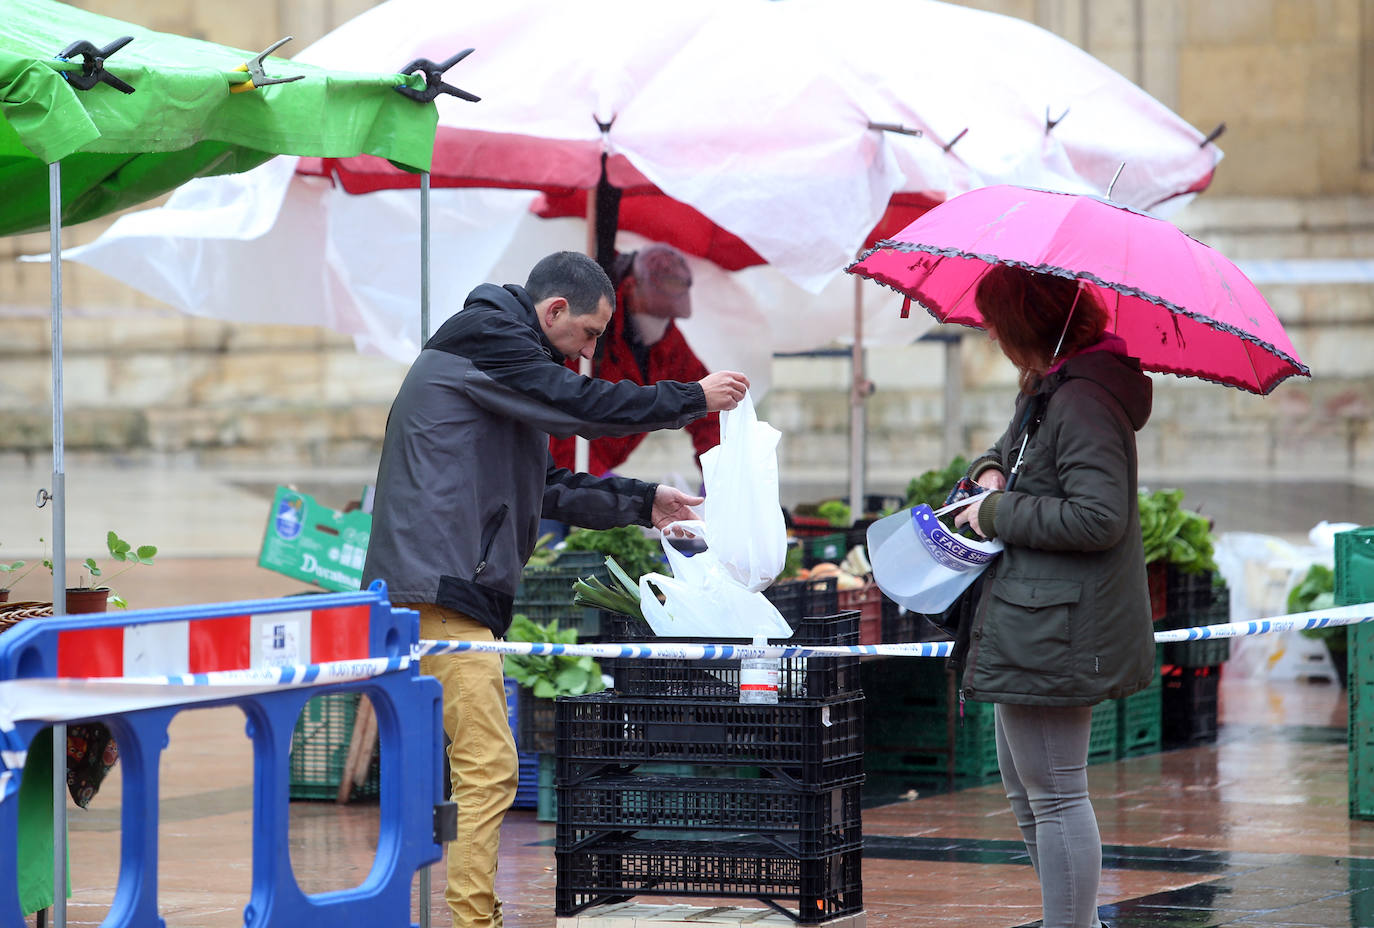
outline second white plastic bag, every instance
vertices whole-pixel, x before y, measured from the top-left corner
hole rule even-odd
[[[788,638],[793,631],[773,604],[760,592],[750,591],[729,572],[710,548],[690,557],[673,547],[665,534],[663,545],[673,577],[651,572],[640,578],[641,610],[652,630],[659,636],[719,638]],[[703,522],[682,522],[674,524],[700,538],[705,531]]]

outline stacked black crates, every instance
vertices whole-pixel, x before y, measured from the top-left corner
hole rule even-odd
[[[1166,748],[1214,742],[1218,733],[1219,685],[1221,666],[1229,657],[1230,640],[1225,638],[1166,643],[1162,649],[1161,714],[1161,745]],[[1187,574],[1170,565],[1167,571],[1166,590],[1166,617],[1155,626],[1161,630],[1209,626],[1229,622],[1230,591],[1211,570]]]
[[[607,661],[616,684],[610,692],[557,700],[557,915],[572,916],[592,906],[642,895],[754,899],[786,913],[801,924],[815,924],[862,911],[861,851],[862,847],[863,698],[858,686],[858,657],[783,660],[778,704],[740,704],[738,661]],[[793,637],[777,644],[848,645],[858,641],[858,613],[800,618],[781,610],[796,630]],[[641,641],[652,638],[647,626],[622,620],[611,641]]]

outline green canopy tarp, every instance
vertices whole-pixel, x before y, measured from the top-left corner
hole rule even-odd
[[[339,72],[280,59],[268,59],[263,67],[268,77],[304,76],[300,80],[230,92],[248,77],[242,67],[258,54],[150,30],[48,0],[0,0],[0,195],[0,235],[53,228],[53,375],[54,379],[53,556],[55,565],[65,565],[65,519],[61,390],[62,367],[60,261],[56,252],[60,225],[85,221],[146,201],[196,177],[245,171],[279,154],[346,158],[366,152],[415,170],[429,170],[437,121],[435,105],[396,93],[397,86],[424,87],[423,76]],[[58,55],[80,40],[102,50],[126,35],[134,39],[108,56],[104,69],[135,90],[129,95],[106,83],[79,90],[68,77],[81,71],[83,59],[59,60]],[[65,896],[52,897],[53,871],[40,862],[35,872],[22,873],[19,894],[38,906],[52,899],[57,926],[65,925]],[[54,868],[65,874],[66,844],[65,805],[49,803],[55,839]],[[54,610],[63,613],[64,566],[54,567]],[[61,197],[56,217],[50,201],[49,182],[60,174]],[[60,727],[53,733],[60,746],[66,742]],[[428,894],[428,870],[422,876],[422,893]]]
[[[81,222],[148,200],[195,177],[245,171],[280,153],[340,158],[367,152],[419,171],[429,169],[437,117],[435,107],[395,92],[397,85],[423,87],[423,77],[340,72],[270,57],[263,66],[270,77],[305,76],[300,80],[231,94],[230,88],[248,76],[238,69],[257,53],[151,30],[49,0],[6,0],[0,20],[0,219],[0,235],[48,227],[47,163],[62,161],[63,223]],[[68,82],[64,71],[79,70],[80,58],[65,63],[55,57],[79,39],[102,48],[124,35],[134,40],[109,57],[105,69],[136,89],[128,95],[105,83],[81,91]]]

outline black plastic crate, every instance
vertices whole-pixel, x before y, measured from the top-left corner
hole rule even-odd
[[[708,831],[724,841],[758,837],[793,855],[818,856],[856,845],[862,838],[861,778],[820,790],[799,790],[775,779],[730,779],[662,776],[607,776],[559,789],[556,850],[590,850],[631,833],[641,838],[662,837],[664,832],[689,832],[699,841]]]
[[[953,636],[932,623],[925,615],[908,610],[884,595],[881,604],[881,644],[930,642],[952,640]]]
[[[1165,594],[1166,606],[1165,627],[1187,627],[1176,624],[1182,617],[1193,613],[1207,610],[1212,603],[1214,576],[1213,571],[1203,571],[1195,573],[1186,573],[1171,564],[1166,567]]]
[[[1161,735],[1164,748],[1215,742],[1218,732],[1218,702],[1220,671],[1218,667],[1182,667],[1167,664],[1163,667],[1161,701]]]
[[[553,753],[555,749],[555,703],[554,699],[535,697],[530,689],[521,686],[518,690],[517,727],[514,733],[519,751],[523,754]]]
[[[1164,663],[1184,667],[1209,667],[1224,663],[1229,658],[1231,641],[1228,637],[1179,642],[1171,642],[1164,645]],[[1230,590],[1223,585],[1209,589],[1210,599],[1206,607],[1181,615],[1169,614],[1170,628],[1202,627],[1230,622]]]
[[[766,842],[741,841],[722,843],[718,841],[644,840],[628,838],[587,851],[557,851],[556,916],[570,917],[594,905],[640,896],[679,896],[756,899],[781,908],[800,924],[815,924],[863,911],[861,845],[819,857],[801,857],[789,854]]]
[[[601,693],[584,696],[559,698],[556,702],[556,739],[559,787],[573,786],[589,778],[653,761],[757,766],[793,786],[817,788],[863,774],[863,696],[829,700],[792,700],[771,704],[743,704],[730,700],[622,697]]]
[[[946,710],[952,697],[957,700],[957,686],[950,687],[951,678],[943,658],[881,657],[875,660],[865,661],[861,666],[861,681],[863,692],[875,696],[872,711],[887,717],[898,718],[913,710]],[[966,706],[966,712],[975,711],[973,707],[985,704],[969,702]]]
[[[617,658],[604,660],[601,667],[614,679],[614,691],[618,694],[632,696],[738,699],[739,660],[680,660]],[[780,661],[779,694],[781,699],[804,698],[810,699],[836,697],[857,692],[859,687],[859,660],[857,656],[840,657],[790,658]],[[792,624],[796,631],[790,639],[770,639],[771,644],[805,646],[855,645],[859,643],[859,612],[850,611],[833,615],[805,617]],[[649,640],[660,643],[749,643],[747,639],[714,640],[681,638],[663,639],[654,637],[646,624],[623,616],[616,629],[617,642],[631,642]]]
[[[812,580],[790,580],[777,582],[763,591],[764,596],[770,601],[789,624],[795,628],[800,620],[809,616],[828,616],[839,612],[838,599],[838,580],[835,576]]]
[[[591,554],[597,558],[597,564],[582,564],[579,557],[565,562],[561,554],[554,567],[526,567],[522,573],[514,599],[513,612],[523,614],[534,622],[544,625],[556,620],[560,628],[576,628],[580,642],[593,640],[601,636],[600,609],[573,605],[573,584],[580,579],[594,576],[609,582],[611,572],[604,564],[604,556],[591,552],[571,552],[571,554]]]

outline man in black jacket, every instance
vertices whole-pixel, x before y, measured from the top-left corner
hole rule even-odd
[[[695,515],[690,507],[703,501],[672,488],[620,477],[596,478],[555,467],[549,453],[549,435],[592,437],[678,427],[715,411],[735,408],[749,386],[746,376],[720,371],[694,383],[664,381],[648,386],[586,378],[562,366],[566,356],[590,357],[614,310],[615,293],[602,268],[585,255],[561,251],[536,263],[525,286],[482,284],[427,343],[407,374],[389,413],[376,485],[374,519],[363,581],[386,580],[392,602],[419,610],[422,639],[492,640],[506,633],[522,568],[535,546],[540,516],[595,529],[630,524],[663,526]],[[519,764],[506,713],[500,656],[470,653],[422,658],[420,670],[441,680],[454,802],[458,804],[458,836],[448,849],[447,897],[457,927],[486,928],[503,924],[494,888],[500,823],[515,794]]]

